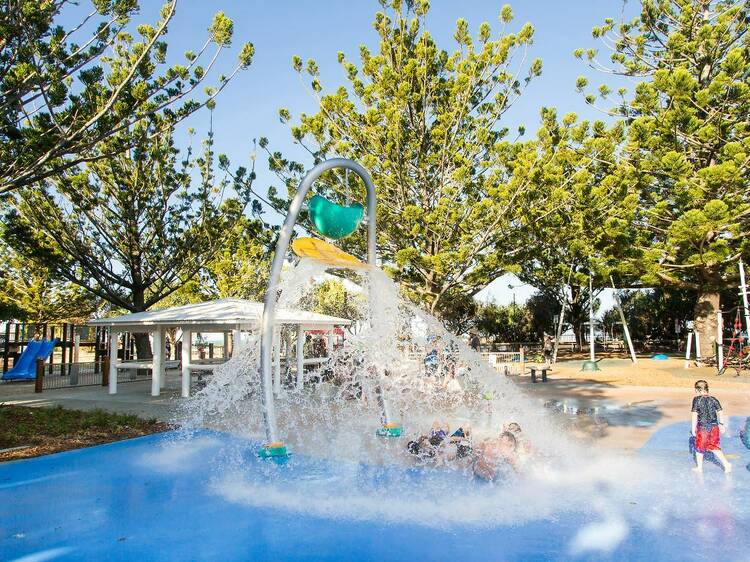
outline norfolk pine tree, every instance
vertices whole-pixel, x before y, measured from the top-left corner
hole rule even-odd
[[[542,122],[536,138],[526,145],[540,164],[535,167],[529,179],[535,186],[534,191],[548,194],[546,199],[530,207],[527,250],[519,255],[519,278],[565,304],[565,316],[573,326],[578,342],[582,341],[581,324],[588,320],[589,274],[593,274],[594,296],[603,288],[610,287],[610,276],[620,285],[632,286],[638,279],[638,271],[634,266],[638,233],[634,223],[639,198],[630,191],[631,179],[618,165],[618,152],[624,136],[623,124],[608,126],[602,121],[579,121],[575,114],[569,113],[559,120],[554,109],[543,108],[541,112]]]
[[[594,68],[639,79],[632,93],[622,89],[617,92],[618,101],[610,111],[619,116],[627,127],[627,140],[620,159],[624,171],[633,178],[632,188],[639,198],[637,224],[643,232],[642,257],[643,283],[696,291],[695,320],[704,357],[712,355],[720,290],[736,282],[737,259],[750,257],[750,48],[750,4],[739,0],[643,0],[641,12],[635,19],[619,24],[610,19],[592,32],[611,48],[610,62],[605,66],[594,49],[576,51],[577,56],[587,59]],[[599,97],[608,98],[613,92],[604,84],[599,89]],[[596,104],[597,95],[589,93],[586,100]],[[579,88],[586,89],[587,79],[579,78]]]
[[[524,208],[531,195],[523,174],[534,162],[523,162],[516,174],[514,161],[520,148],[501,120],[532,78],[541,73],[541,62],[526,60],[534,32],[529,23],[513,33],[505,31],[513,16],[509,5],[500,12],[501,33],[494,35],[488,23],[481,23],[475,36],[470,32],[468,22],[460,18],[456,25],[454,51],[441,50],[425,27],[428,2],[381,2],[384,9],[376,14],[374,27],[380,41],[376,53],[361,45],[357,65],[340,52],[337,59],[347,75],[348,83],[324,95],[316,61],[294,57],[293,66],[300,75],[309,75],[311,92],[319,99],[319,111],[312,115],[302,114],[291,130],[294,140],[308,151],[314,163],[336,155],[360,161],[372,174],[378,195],[378,247],[386,269],[390,271],[409,297],[437,316],[446,317],[453,302],[464,302],[506,271],[510,261],[523,244]],[[270,167],[282,177],[291,198],[306,166],[286,160],[278,153],[269,153]],[[331,196],[342,195],[342,184],[330,176],[320,189]],[[354,253],[364,254],[362,237],[353,236],[341,242]],[[290,110],[280,109],[282,121],[292,120]],[[287,202],[276,200],[280,208]]]
[[[186,63],[165,67],[167,47],[164,38],[177,6],[177,0],[166,1],[160,12],[160,20],[154,25],[133,25],[132,18],[139,10],[138,0],[84,0],[86,13],[66,31],[59,23],[65,10],[75,3],[68,0],[0,0],[0,194],[31,185],[81,163],[108,156],[94,148],[103,140],[117,138],[118,142],[109,142],[108,147],[114,154],[128,149],[128,135],[116,135],[142,121],[160,122],[166,127],[172,126],[212,101],[233,75],[250,63],[254,49],[249,43],[242,47],[237,65],[229,76],[222,76],[200,101],[193,94],[205,82],[221,51],[231,43],[233,22],[222,13],[217,13],[208,29],[208,36],[198,51],[185,53]]]

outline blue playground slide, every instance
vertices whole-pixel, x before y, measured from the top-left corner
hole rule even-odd
[[[30,340],[20,357],[16,360],[12,369],[3,374],[2,380],[30,380],[36,378],[36,359],[46,360],[51,354],[59,340],[56,338],[53,340]]]

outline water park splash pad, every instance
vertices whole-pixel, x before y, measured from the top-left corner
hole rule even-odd
[[[744,467],[750,455],[735,437],[741,421],[733,418],[723,442],[736,471],[729,477],[708,462],[704,477],[692,474],[687,422],[660,429],[637,455],[594,449],[568,435],[553,409],[540,406],[430,316],[400,296],[397,285],[375,265],[374,197],[367,198],[368,264],[320,241],[297,244],[298,263],[284,264],[295,220],[286,220],[281,235],[265,308],[304,308],[315,285],[332,269],[346,268],[348,281],[360,288],[357,319],[324,364],[303,374],[302,384],[288,371],[275,380],[270,367],[274,352],[289,335],[265,314],[263,332],[246,336],[227,363],[215,369],[206,386],[185,402],[177,421],[180,430],[166,434],[0,466],[0,505],[14,507],[0,514],[0,552],[10,559],[36,555],[33,559],[266,560],[656,560],[747,560],[750,552],[750,474]],[[475,476],[471,454],[411,454],[407,444],[445,425],[471,434],[471,447],[495,437],[512,421],[520,425],[525,451],[514,467],[501,467],[491,482]],[[351,234],[361,218],[359,207],[349,211],[318,202],[311,220],[334,238]],[[299,199],[289,215],[300,212],[305,189]]]

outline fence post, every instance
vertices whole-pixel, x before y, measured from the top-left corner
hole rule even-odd
[[[6,323],[5,336],[4,346],[3,353],[3,373],[8,372],[9,362],[9,349],[10,343],[11,323],[9,319]]]
[[[42,393],[43,389],[43,380],[45,368],[44,360],[40,358],[36,358],[36,368],[35,389],[35,393]]]
[[[525,348],[524,346],[520,346],[519,350],[520,354],[520,372],[521,376],[525,375]]]
[[[66,353],[67,349],[66,347],[68,335],[67,323],[63,323],[62,326],[61,351],[61,376],[65,376],[65,367],[67,360]]]
[[[99,372],[100,364],[99,357],[100,359],[101,336],[101,332],[100,327],[96,326],[95,329],[95,335],[94,358],[94,372],[97,373]]]
[[[102,386],[106,388],[109,384],[109,376],[110,368],[109,370],[110,364],[108,357],[104,357],[101,364],[102,374]]]

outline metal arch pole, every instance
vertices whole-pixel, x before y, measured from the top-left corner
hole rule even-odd
[[[287,215],[279,233],[271,268],[268,286],[264,301],[264,307],[261,324],[260,369],[262,392],[262,407],[267,441],[270,443],[278,440],[271,371],[271,353],[276,312],[277,295],[283,262],[300,212],[306,196],[315,180],[325,172],[334,168],[345,168],[354,172],[364,181],[367,191],[368,231],[367,262],[372,265],[376,265],[376,194],[373,182],[365,168],[352,160],[341,158],[334,158],[320,163],[312,168],[304,177],[289,207]]]

